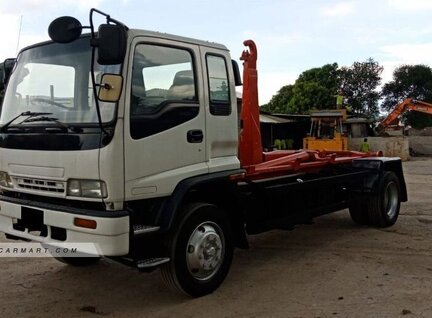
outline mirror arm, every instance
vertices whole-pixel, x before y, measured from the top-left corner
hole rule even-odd
[[[90,43],[91,47],[94,47],[95,48],[99,46],[99,39],[97,38],[91,38]]]
[[[100,84],[96,84],[96,87],[101,87],[106,90],[109,90],[113,88],[113,86],[108,83],[102,83]]]
[[[93,8],[90,11],[90,21],[92,31],[93,29],[93,21],[92,16],[93,18],[93,12],[99,13],[100,14],[106,17],[106,20],[108,24],[111,22],[117,25],[122,26],[124,27],[126,31],[130,29],[126,26],[126,25],[119,21],[110,17],[111,16],[97,9]],[[93,35],[94,31],[92,34]]]
[[[90,25],[89,27],[91,32],[91,44],[92,48],[91,61],[91,71],[90,69],[93,92],[93,94],[98,120],[99,126],[101,130],[104,134],[108,135],[108,134],[104,128],[102,122],[101,114],[98,96],[97,87],[98,84],[96,82],[94,69],[95,59],[96,47],[98,46],[99,42],[97,38],[95,36],[93,18],[93,12],[96,12],[101,14],[105,16],[107,16],[106,14],[96,9],[92,8],[90,11],[89,15],[89,19]]]
[[[94,98],[97,115],[99,126],[102,132],[107,135],[107,133],[103,126],[102,121],[99,102],[97,95],[98,95],[97,90],[97,83],[96,83],[94,67],[95,61],[96,48],[98,45],[98,39],[95,38],[95,35],[93,21],[93,10],[97,10],[95,9],[91,9],[90,14],[90,19],[91,41],[92,50],[91,55],[91,64],[90,69],[91,77],[93,92],[93,98]]]
[[[96,47],[92,46],[91,65],[91,76],[93,92],[93,95],[95,103],[98,120],[100,129],[104,134],[108,135],[108,134],[104,127],[103,127],[100,109],[99,101],[98,97],[97,86],[95,76],[94,68]]]
[[[89,16],[90,28],[92,40],[92,42],[95,38],[94,26],[93,21],[93,12],[95,11],[99,11],[96,9],[92,8],[90,11]]]
[[[94,29],[93,16],[94,12],[98,13],[106,17],[107,23],[112,22],[118,25],[122,26],[127,30],[128,28],[122,23],[112,18],[107,14],[99,10],[92,8],[89,14],[89,18],[90,26],[89,26],[91,33],[91,44],[92,48],[91,63],[91,77],[93,92],[97,114],[100,130],[108,136],[108,134],[104,127],[103,127],[100,108],[98,96],[97,87],[102,85],[96,83],[95,75],[94,71],[95,57],[96,49],[99,45],[99,39],[96,38]]]

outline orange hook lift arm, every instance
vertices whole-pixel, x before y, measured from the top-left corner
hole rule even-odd
[[[243,51],[241,58],[244,67],[243,74],[243,89],[242,108],[240,116],[241,120],[241,127],[239,145],[239,156],[241,165],[246,171],[245,177],[250,180],[254,180],[269,177],[281,176],[294,171],[305,171],[318,170],[326,166],[349,163],[356,158],[375,156],[383,155],[381,152],[373,153],[364,153],[349,151],[343,151],[321,152],[298,150],[300,151],[276,151],[264,154],[262,148],[259,117],[258,92],[258,79],[256,66],[257,56],[257,49],[255,44],[252,40],[248,40],[243,43],[250,49]]]
[[[240,59],[243,61],[243,84],[242,107],[240,116],[241,122],[241,128],[239,146],[239,157],[241,166],[245,168],[249,166],[258,164],[263,161],[263,152],[261,138],[259,115],[258,92],[258,77],[256,65],[257,59],[257,48],[255,43],[251,40],[246,40],[243,44],[250,49],[243,51]]]

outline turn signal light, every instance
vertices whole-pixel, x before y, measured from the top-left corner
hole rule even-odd
[[[74,225],[80,227],[91,229],[96,229],[97,225],[97,222],[94,220],[85,219],[81,218],[74,218]]]

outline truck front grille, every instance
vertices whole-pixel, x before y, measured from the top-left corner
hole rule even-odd
[[[19,177],[14,177],[15,185],[16,183],[17,187],[23,189],[39,191],[55,193],[64,193],[65,191],[65,182],[47,180],[39,179],[35,179]]]

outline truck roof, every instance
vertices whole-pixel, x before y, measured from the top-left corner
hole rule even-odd
[[[200,40],[181,36],[160,32],[151,31],[147,30],[135,29],[130,29],[128,32],[131,37],[142,36],[159,38],[187,43],[203,46],[214,48],[222,50],[228,51],[226,46],[218,43]]]
[[[128,31],[129,35],[133,38],[137,36],[143,36],[150,37],[159,38],[176,41],[198,45],[228,51],[228,48],[224,45],[218,43],[201,40],[180,36],[166,33],[146,30],[138,29],[129,29]],[[31,48],[50,43],[54,43],[51,39],[46,41],[44,41],[32,44],[21,49],[19,52],[20,53]],[[85,33],[80,36],[83,37],[89,37],[91,33]]]

